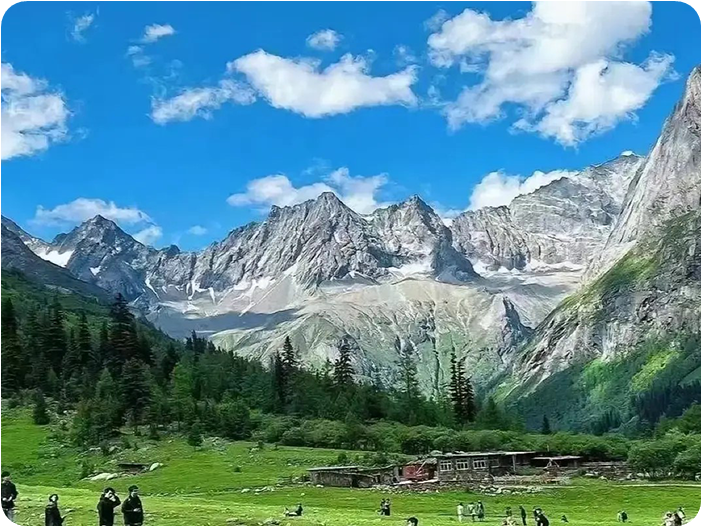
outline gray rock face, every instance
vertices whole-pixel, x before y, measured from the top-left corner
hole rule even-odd
[[[564,177],[527,194],[516,197],[509,206],[491,207],[466,212],[457,217],[452,224],[455,247],[477,265],[493,270],[503,267],[507,269],[524,269],[544,265],[570,264],[584,267],[605,242],[620,211],[626,189],[643,159],[634,155],[623,155],[604,164],[589,167],[573,176]]]
[[[104,300],[108,299],[107,292],[91,284],[78,280],[67,270],[39,257],[27,247],[16,231],[8,228],[4,217],[0,237],[2,244],[2,271],[11,270],[19,271],[30,279],[51,288],[75,292],[87,296],[95,297]]]
[[[598,276],[625,254],[637,241],[658,230],[670,219],[700,208],[700,68],[696,67],[688,78],[684,95],[665,124],[660,137],[637,173],[625,198],[623,209],[602,251],[593,261],[585,274],[590,278]]]
[[[526,396],[556,374],[597,359],[604,362],[622,361],[646,342],[700,334],[700,73],[697,68],[689,78],[685,94],[666,123],[659,139],[639,169],[628,191],[623,210],[601,256],[593,262],[587,279],[579,291],[565,301],[538,326],[533,336],[525,345],[515,366],[512,386],[520,398]],[[699,367],[699,354],[693,367]]]

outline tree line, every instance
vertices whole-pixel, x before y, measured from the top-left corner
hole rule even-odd
[[[36,391],[37,422],[46,420],[44,396],[55,400],[60,410],[76,410],[71,433],[77,444],[97,444],[112,437],[121,426],[128,425],[136,429],[147,424],[153,437],[170,427],[185,433],[192,429],[235,439],[249,438],[252,430],[252,412],[339,421],[353,427],[368,421],[385,420],[412,425],[442,426],[459,428],[476,420],[495,427],[512,425],[491,400],[486,401],[484,412],[479,415],[470,381],[452,353],[451,378],[444,397],[432,400],[424,396],[419,387],[416,364],[411,353],[403,349],[398,360],[399,378],[398,387],[387,389],[378,382],[358,383],[353,365],[353,342],[346,338],[339,340],[337,359],[313,371],[301,367],[299,354],[288,337],[266,365],[225,352],[194,333],[182,342],[172,339],[133,314],[124,298],[119,294],[109,308],[76,309],[72,296],[39,297],[20,294],[2,295],[2,388],[5,399],[25,390]],[[71,304],[67,310],[61,303]]]

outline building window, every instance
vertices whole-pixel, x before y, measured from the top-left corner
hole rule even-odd
[[[487,460],[485,459],[474,459],[473,462],[473,468],[476,469],[486,469],[487,467]]]
[[[450,461],[441,461],[440,464],[440,471],[451,471],[452,469],[452,462]]]
[[[468,460],[458,460],[460,461],[456,461],[456,469],[459,470],[470,470],[470,461]]]

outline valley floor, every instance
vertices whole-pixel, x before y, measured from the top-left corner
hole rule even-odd
[[[132,447],[106,457],[99,452],[79,453],[54,436],[54,428],[34,426],[27,411],[2,410],[2,469],[11,471],[20,494],[16,520],[21,525],[43,525],[43,508],[49,493],[58,492],[63,513],[69,512],[66,525],[94,525],[96,521],[95,506],[102,487],[113,486],[123,498],[129,485],[138,484],[142,493],[147,525],[216,525],[261,524],[273,518],[283,525],[404,525],[407,517],[416,515],[421,525],[458,525],[455,512],[458,502],[484,501],[487,518],[481,525],[501,525],[506,506],[517,512],[520,504],[530,512],[535,507],[542,507],[553,525],[564,525],[560,518],[565,513],[571,525],[615,525],[619,509],[626,510],[633,525],[661,525],[664,511],[683,506],[690,520],[700,509],[700,484],[680,482],[626,483],[573,479],[570,485],[547,488],[536,494],[488,496],[458,491],[426,492],[385,492],[367,489],[324,488],[293,484],[290,478],[304,474],[309,467],[336,463],[340,451],[320,449],[266,446],[260,451],[254,443],[207,440],[201,449],[195,450],[179,438],[166,438],[154,443],[142,437],[128,437]],[[93,482],[80,477],[86,466],[94,472],[117,472],[116,462],[163,462],[163,467],[148,473],[122,477],[105,482]],[[283,518],[283,507],[292,507],[301,501],[306,511],[301,519]],[[392,500],[392,517],[381,517],[376,513],[381,499],[386,497]]]

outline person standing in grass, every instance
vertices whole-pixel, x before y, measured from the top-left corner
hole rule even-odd
[[[468,515],[471,516],[471,521],[475,522],[475,516],[476,510],[474,501],[468,504]]]
[[[114,509],[122,503],[113,488],[106,488],[101,495],[97,505],[97,509],[99,520],[99,526],[114,526]]]
[[[139,491],[138,486],[134,485],[129,487],[129,495],[122,504],[122,510],[124,518],[124,524],[127,526],[139,526],[143,525],[144,515],[141,501],[139,495]]]
[[[65,518],[61,516],[60,511],[58,507],[59,496],[56,494],[51,494],[49,498],[48,502],[45,508],[45,526],[62,526]]]
[[[462,524],[464,511],[464,506],[462,502],[460,502],[457,507],[457,514],[458,522]]]
[[[11,480],[10,473],[7,471],[3,471],[2,474],[1,495],[3,512],[10,521],[14,521],[14,514],[15,500],[17,499],[18,493],[15,485]]]
[[[522,525],[525,526],[527,525],[527,515],[526,511],[524,507],[520,505],[519,508],[522,521]]]
[[[482,521],[484,519],[485,515],[484,505],[483,505],[482,501],[478,501],[476,506],[476,510],[477,516],[479,521]]]

